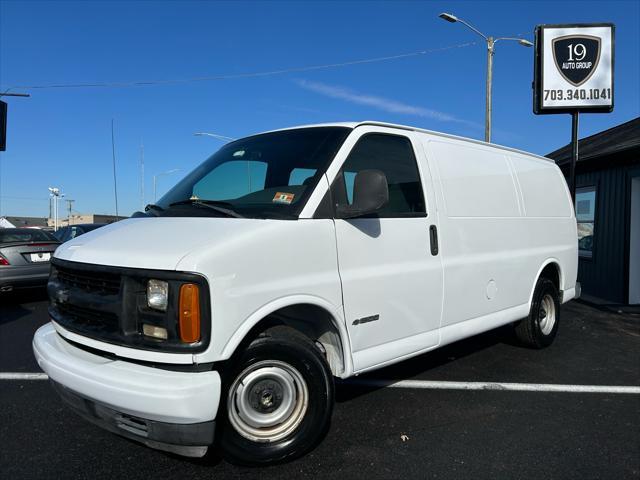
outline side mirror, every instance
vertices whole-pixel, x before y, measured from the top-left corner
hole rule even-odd
[[[337,218],[353,218],[373,213],[387,204],[389,199],[388,184],[385,174],[379,170],[368,169],[359,171],[356,175],[354,182],[353,201],[352,205],[338,205],[336,209]]]

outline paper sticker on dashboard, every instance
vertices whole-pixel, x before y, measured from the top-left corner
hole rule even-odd
[[[272,201],[274,203],[276,203],[291,204],[294,198],[294,194],[293,193],[289,193],[277,192],[274,197]]]

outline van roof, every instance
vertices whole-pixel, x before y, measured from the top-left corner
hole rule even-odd
[[[340,127],[355,128],[359,126],[369,125],[386,127],[419,132],[441,137],[465,141],[477,144],[489,146],[496,148],[533,157],[546,162],[555,163],[552,159],[535,154],[510,147],[486,142],[470,138],[410,126],[377,121],[368,120],[357,122],[337,122],[314,124],[303,125],[273,130],[274,131],[281,131],[301,128],[320,127]]]

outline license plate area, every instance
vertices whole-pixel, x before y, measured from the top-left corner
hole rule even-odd
[[[50,252],[39,252],[37,253],[31,253],[29,258],[32,263],[50,262],[51,254]]]

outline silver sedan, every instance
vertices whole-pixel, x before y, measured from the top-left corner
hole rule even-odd
[[[60,242],[50,233],[39,229],[21,228],[0,228],[0,294],[23,288],[30,287],[44,286],[48,279],[50,268],[50,259]]]

